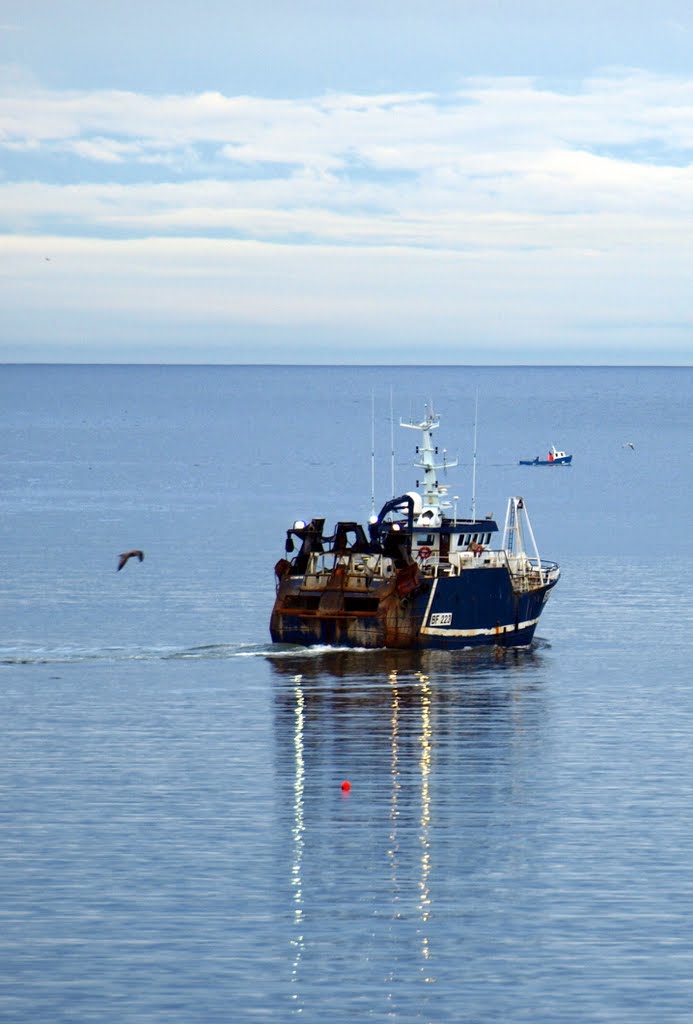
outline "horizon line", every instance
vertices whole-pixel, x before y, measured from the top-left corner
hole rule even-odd
[[[55,366],[116,367],[116,366],[205,368],[210,367],[257,368],[295,368],[299,369],[332,368],[404,369],[409,368],[446,369],[454,368],[513,369],[523,368],[548,369],[578,369],[582,368],[599,369],[693,369],[693,363],[592,363],[588,362],[574,363],[437,363],[408,362],[404,363],[301,362],[213,362],[209,361],[193,362],[189,361],[71,360],[0,360],[0,367],[17,366]]]

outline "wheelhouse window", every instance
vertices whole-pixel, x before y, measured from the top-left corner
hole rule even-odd
[[[457,539],[457,548],[466,548],[471,544],[481,544],[487,547],[491,542],[492,533],[489,532],[485,533],[471,533],[460,534]]]

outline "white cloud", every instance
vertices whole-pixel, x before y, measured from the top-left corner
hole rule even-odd
[[[8,141],[38,141],[67,144],[78,138],[127,138],[169,149],[210,142],[246,159],[309,164],[335,160],[335,155],[381,149],[389,164],[395,154],[450,154],[482,151],[502,145],[505,150],[561,144],[576,146],[657,141],[678,147],[692,144],[693,80],[629,72],[585,80],[579,92],[558,92],[527,79],[472,79],[454,94],[443,96],[422,93],[363,96],[328,95],[300,101],[243,96],[227,97],[215,92],[158,96],[112,91],[85,93],[44,91],[8,92],[0,103],[3,137]],[[412,166],[420,166],[420,155]]]
[[[14,332],[33,338],[32,309],[55,310],[55,323],[73,324],[80,311],[123,325],[123,318],[173,338],[181,321],[232,328],[251,325],[270,331],[350,329],[355,337],[434,338],[451,347],[462,332],[490,342],[551,347],[557,336],[576,345],[610,332],[626,344],[653,331],[632,324],[660,324],[665,335],[680,347],[693,318],[686,272],[691,256],[690,219],[693,208],[693,80],[631,72],[597,76],[568,94],[527,79],[470,79],[455,94],[393,93],[371,96],[333,94],[297,101],[224,96],[217,92],[162,96],[117,92],[8,91],[0,102],[0,143],[15,160],[12,178],[0,183],[7,260],[3,297]],[[41,253],[56,254],[47,267]]]
[[[396,346],[426,343],[426,353],[452,352],[463,342],[485,343],[489,356],[498,345],[543,355],[567,343],[597,350],[607,336],[616,336],[626,355],[659,324],[671,345],[688,336],[693,325],[687,287],[688,269],[667,255],[662,261],[641,249],[623,250],[616,260],[610,252],[573,249],[557,256],[550,248],[499,253],[491,248],[479,253],[422,250],[408,246],[306,246],[195,238],[126,240],[5,238],[0,243],[13,267],[13,289],[22,296],[23,317],[9,316],[5,325],[11,336],[37,340],[27,310],[57,310],[51,329],[58,332],[62,323],[90,336],[96,330],[101,342],[140,331],[151,340],[164,337],[173,345],[193,328],[200,340],[212,329],[231,339],[238,330],[249,328],[307,340],[315,336],[348,335],[350,353],[366,352],[375,337]]]

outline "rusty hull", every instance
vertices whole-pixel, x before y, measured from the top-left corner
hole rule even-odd
[[[415,595],[427,587],[414,564],[402,569],[391,580],[370,582],[340,565],[332,574],[324,587],[318,590],[305,586],[303,577],[291,577],[289,563],[282,559],[275,568],[278,578],[277,594],[271,617],[270,630],[273,641],[308,645],[322,644],[353,647],[410,649],[418,646],[424,604],[414,601]]]

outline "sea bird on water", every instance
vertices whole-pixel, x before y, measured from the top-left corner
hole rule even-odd
[[[117,570],[120,571],[131,557],[137,557],[141,563],[144,557],[144,553],[140,550],[134,549],[119,555],[119,560]]]

